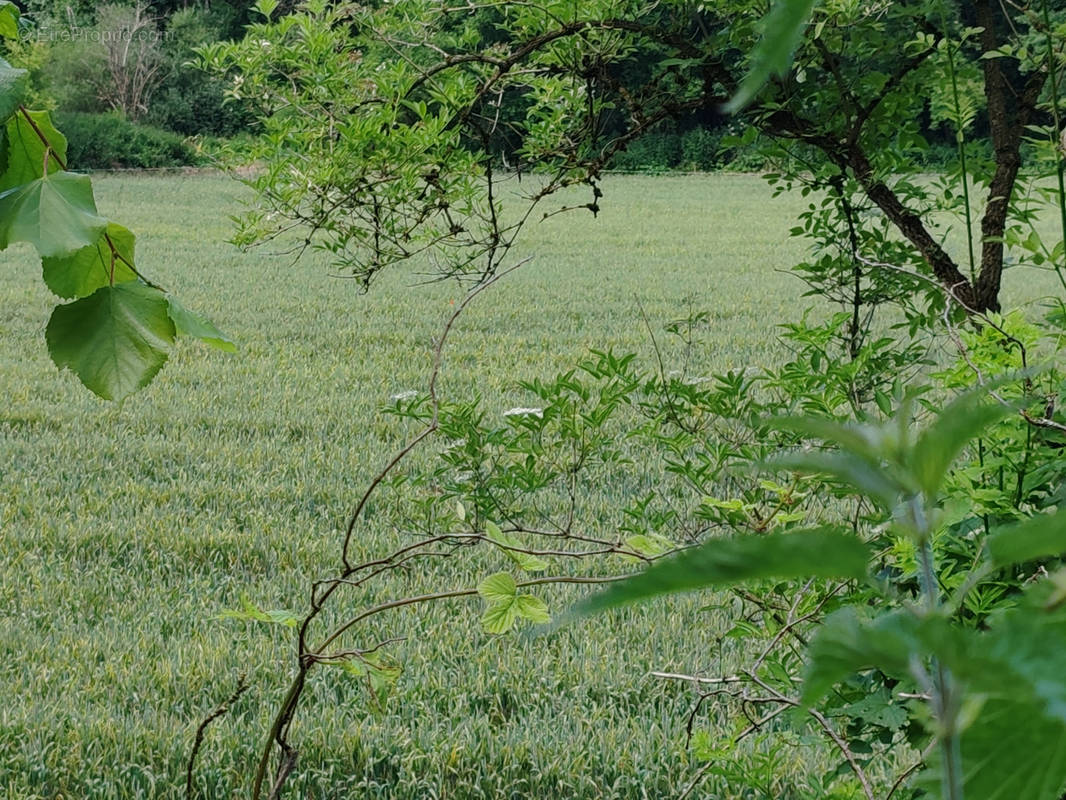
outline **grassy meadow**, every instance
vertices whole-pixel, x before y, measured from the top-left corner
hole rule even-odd
[[[328,576],[336,567],[344,520],[359,492],[407,432],[379,409],[396,392],[423,387],[434,337],[460,290],[453,284],[415,286],[416,275],[392,274],[363,296],[355,283],[332,276],[324,258],[312,253],[298,263],[261,250],[243,254],[225,242],[244,189],[222,177],[96,178],[98,206],[138,234],[138,261],[149,275],[214,320],[240,344],[232,357],[183,341],[154,384],[121,405],[104,404],[51,364],[42,335],[52,303],[30,249],[22,246],[3,253],[0,291],[0,797],[28,800],[184,797],[184,764],[198,723],[247,672],[252,689],[207,733],[197,783],[205,798],[245,797],[261,738],[288,682],[294,648],[290,630],[219,618],[245,595],[266,608],[304,609],[309,576]],[[693,670],[729,659],[714,644],[722,628],[689,598],[621,612],[544,637],[491,637],[481,632],[477,599],[398,611],[380,631],[407,638],[394,649],[406,669],[383,712],[369,708],[366,692],[339,671],[320,671],[292,734],[302,753],[288,791],[295,798],[654,798],[676,796],[694,773],[683,744],[690,689],[647,677],[650,669]],[[695,309],[711,312],[711,334],[698,358],[707,370],[769,363],[781,357],[773,326],[793,316],[802,285],[782,273],[803,251],[786,236],[801,199],[776,198],[757,177],[613,177],[606,181],[603,213],[560,215],[530,228],[519,256],[535,260],[485,294],[459,323],[446,354],[441,394],[458,399],[476,392],[499,413],[528,399],[514,382],[566,370],[591,347],[637,352],[648,365],[654,354],[639,308],[656,328]],[[351,605],[474,583],[483,571],[459,557],[375,583]],[[357,557],[383,555],[399,536],[383,511],[359,535]],[[577,593],[541,593],[555,609]]]

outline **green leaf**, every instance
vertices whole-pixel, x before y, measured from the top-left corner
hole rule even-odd
[[[542,601],[530,594],[518,595],[516,583],[511,575],[500,572],[485,579],[478,585],[478,592],[489,604],[481,619],[483,627],[488,633],[501,634],[508,632],[520,618],[536,623],[548,622],[550,618],[547,607]]]
[[[632,551],[646,557],[653,558],[661,555],[675,548],[675,543],[660,534],[639,534],[628,537],[624,540],[624,544]],[[633,556],[625,556],[632,562],[638,562],[641,560]]]
[[[804,705],[810,707],[827,694],[834,685],[861,671],[875,667],[892,675],[907,674],[910,656],[923,650],[918,635],[919,620],[913,615],[899,610],[871,619],[861,617],[855,608],[846,607],[830,615],[825,619],[810,643],[801,699]]]
[[[94,245],[106,228],[108,222],[97,215],[90,179],[86,176],[61,171],[0,194],[0,250],[6,249],[11,243],[21,241],[33,244],[42,258],[69,255],[84,247]]]
[[[854,536],[829,526],[781,534],[749,535],[713,539],[700,546],[655,563],[639,574],[618,583],[586,600],[575,609],[575,614],[584,615],[666,594],[705,588],[731,585],[753,579],[814,577],[835,578],[860,578],[865,574],[869,555],[866,545]]]
[[[901,495],[907,493],[907,488],[883,466],[853,453],[843,452],[812,451],[808,452],[796,452],[767,461],[767,466],[776,469],[786,469],[808,474],[824,474],[843,484],[851,486],[870,498],[878,502],[883,508],[891,510],[896,506]]]
[[[42,264],[44,281],[51,291],[60,297],[73,298],[89,296],[98,289],[112,284],[112,252],[108,239],[121,257],[130,263],[134,263],[135,237],[128,229],[114,223],[109,223],[104,234],[94,244],[79,250],[68,256],[43,259]],[[136,280],[138,275],[117,257],[114,261],[113,282],[117,284]]]
[[[966,800],[1058,800],[1066,790],[1066,726],[1042,715],[1039,707],[1004,696],[997,696],[986,701],[972,724],[961,734],[963,789]],[[940,796],[939,785],[942,766],[940,749],[936,748],[928,760],[928,768],[922,775],[921,783],[935,798]]]
[[[257,0],[257,1],[254,7],[261,15],[269,19],[277,8],[279,3],[278,0]]]
[[[485,631],[492,634],[502,634],[511,630],[518,618],[517,604],[513,600],[489,606],[480,620]]]
[[[67,151],[67,139],[53,126],[48,112],[30,111],[25,113],[18,113],[8,119],[5,128],[7,148],[7,159],[4,170],[0,176],[0,192],[30,183],[45,175],[44,156],[47,148],[40,135],[47,139],[51,148],[47,172],[61,171],[60,161],[65,163]]]
[[[489,540],[500,546],[503,553],[522,570],[527,572],[544,571],[549,565],[547,561],[537,556],[509,548],[522,548],[526,546],[518,537],[503,532],[496,523],[486,522],[486,535]]]
[[[486,578],[478,585],[478,594],[490,603],[496,603],[511,600],[516,596],[517,586],[512,576],[501,571]]]
[[[383,705],[388,695],[395,686],[403,672],[403,665],[380,650],[370,652],[360,653],[339,663],[343,670],[353,676],[366,679],[374,700],[379,706]]]
[[[515,606],[517,614],[521,617],[535,623],[546,623],[550,621],[550,616],[547,605],[540,599],[530,594],[519,595],[515,600]]]
[[[774,417],[767,422],[767,426],[772,429],[789,431],[797,434],[837,445],[840,449],[873,461],[879,460],[882,453],[884,436],[880,427],[853,423],[843,424],[831,420],[812,417]]]
[[[926,498],[935,498],[948,470],[967,443],[981,434],[987,427],[1012,413],[1013,409],[998,403],[990,404],[986,401],[988,390],[984,387],[964,394],[957,398],[939,413],[935,421],[920,434],[911,453],[911,468]]]
[[[987,633],[974,638],[972,645],[958,657],[947,661],[952,669],[976,689],[994,695],[1007,685],[1011,688],[1010,696],[1015,701],[1029,703],[1040,709],[1042,713],[1066,726],[1066,608],[1044,609],[1043,602],[1052,589],[1048,582],[1042,582],[1026,593],[1019,606],[992,614]]]
[[[894,731],[899,730],[906,725],[910,717],[908,709],[893,698],[890,692],[883,687],[874,693],[868,695],[857,701],[847,704],[839,709],[840,713],[861,720],[866,723],[881,726]]]
[[[760,40],[752,51],[749,69],[735,95],[726,106],[727,113],[735,113],[745,107],[756,95],[773,75],[784,75],[791,66],[795,51],[800,42],[817,0],[775,0],[763,21],[763,32]]]
[[[175,298],[168,294],[167,299],[169,315],[174,324],[178,335],[189,336],[199,339],[210,346],[225,352],[234,353],[238,350],[234,342],[205,317],[187,309]]]
[[[1002,567],[1048,557],[1060,556],[1066,552],[1066,509],[1060,509],[1057,513],[1049,515],[1045,514],[1038,514],[1021,523],[996,531],[987,541],[988,552],[993,564],[998,567]]]
[[[256,621],[282,625],[295,629],[300,619],[291,612],[284,610],[263,610],[246,597],[242,596],[240,609],[225,609],[220,614],[220,618],[228,618],[246,621]]]
[[[91,391],[107,400],[120,400],[148,384],[165,362],[177,332],[168,314],[166,298],[162,292],[138,282],[100,288],[90,296],[56,308],[46,330],[46,339],[50,353],[57,366],[70,368]]]
[[[19,38],[19,33],[18,20],[20,16],[20,12],[17,6],[9,0],[0,0],[0,38],[15,39]]]
[[[5,121],[16,111],[25,98],[29,87],[27,70],[14,68],[5,60],[0,57],[0,124]],[[6,158],[0,156],[0,172],[6,168]],[[3,134],[0,134],[0,139],[4,138]],[[0,148],[6,147],[4,143]]]

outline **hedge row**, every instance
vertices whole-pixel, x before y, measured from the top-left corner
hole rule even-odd
[[[180,135],[161,129],[132,123],[119,113],[98,114],[57,112],[53,115],[56,127],[68,138],[67,159],[71,169],[164,168],[191,166],[201,163],[197,153]]]

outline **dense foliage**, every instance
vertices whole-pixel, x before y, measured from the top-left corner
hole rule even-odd
[[[255,127],[252,120],[240,103],[226,102],[222,84],[204,73],[190,67],[194,47],[219,40],[239,37],[249,18],[251,3],[95,3],[25,2],[15,38],[8,42],[8,61],[27,72],[32,106],[61,112],[101,115],[117,112],[131,121],[183,136],[233,136]],[[84,167],[172,167],[176,156],[186,165],[196,163],[190,149],[173,148],[152,161],[152,148],[128,149],[116,144],[100,159]],[[146,129],[140,136],[159,138],[156,132]],[[114,126],[103,119],[92,127]]]
[[[593,608],[677,590],[738,584],[734,638],[750,643],[756,655],[733,674],[690,676],[705,691],[691,719],[713,703],[720,733],[700,740],[708,771],[743,782],[762,769],[742,739],[818,742],[837,751],[841,768],[825,777],[818,796],[924,794],[956,800],[1018,794],[1055,800],[1066,786],[1057,755],[1066,727],[1055,711],[1063,673],[1056,658],[1032,658],[1034,643],[1059,635],[1062,573],[1052,571],[1064,548],[1062,515],[1046,515],[1062,498],[1062,374],[1014,371],[1059,352],[1062,342],[1061,298],[1020,337],[1015,316],[998,317],[1005,253],[1033,268],[1053,268],[1065,289],[1061,243],[1043,241],[1039,205],[1066,218],[1059,143],[1060,6],[945,3],[777,3],[764,22],[761,3],[493,3],[470,8],[410,0],[375,9],[310,1],[288,16],[266,1],[244,44],[203,47],[203,63],[229,79],[231,95],[254,103],[266,136],[231,156],[265,164],[239,242],[269,241],[294,227],[367,285],[387,266],[430,254],[438,275],[473,280],[472,298],[503,273],[523,225],[557,191],[582,184],[593,215],[602,205],[601,170],[664,123],[683,125],[700,114],[713,129],[724,109],[743,110],[747,128],[723,143],[748,149],[761,134],[776,186],[812,197],[793,234],[811,243],[811,257],[795,268],[812,294],[840,305],[840,314],[787,324],[796,360],[765,374],[738,370],[706,378],[643,373],[606,347],[574,370],[525,386],[537,399],[501,428],[483,428],[477,403],[443,404],[434,390],[398,401],[394,413],[424,426],[375,480],[352,516],[336,577],[319,583],[298,629],[298,666],[261,756],[254,794],[283,786],[299,755],[291,729],[310,674],[337,664],[385,679],[381,641],[368,650],[336,649],[359,622],[384,610],[474,592],[472,587],[378,604],[343,620],[316,641],[309,633],[336,596],[442,546],[483,545],[500,550],[522,572],[546,571],[551,563],[611,553],[649,562],[685,551],[591,602]],[[585,531],[570,488],[586,472],[619,467],[617,441],[635,437],[669,464],[678,484],[658,486],[626,511],[633,521],[618,532]],[[382,559],[356,564],[348,551],[365,505],[412,449],[440,434],[440,468],[408,477],[412,526],[426,535]],[[486,602],[485,629],[498,633],[549,612],[530,588],[559,580],[609,580],[575,573],[523,580],[497,572],[475,587]],[[932,148],[922,131],[942,125],[956,140],[953,168],[936,180],[923,176]],[[522,176],[526,207],[516,215],[498,197]],[[639,407],[644,425],[615,427],[618,409]],[[1021,742],[1011,737],[1024,720],[1039,732]],[[947,216],[959,231],[950,241],[936,231]],[[673,328],[682,337],[700,325],[695,316]],[[1004,778],[1020,762],[1026,787]],[[907,433],[916,414],[926,427],[917,437]],[[989,347],[1014,355],[989,361]]]
[[[49,351],[57,366],[73,370],[88,389],[105,399],[120,400],[148,384],[164,364],[178,335],[188,335],[225,350],[233,350],[233,344],[206,319],[184,308],[177,299],[146,278],[136,266],[134,233],[99,214],[89,177],[68,171],[69,150],[67,137],[54,127],[48,111],[31,111],[22,103],[27,94],[28,74],[0,58],[0,121],[4,125],[0,142],[0,250],[20,241],[31,244],[41,257],[44,282],[55,295],[72,301],[54,309],[46,334]],[[18,9],[6,0],[0,3],[0,39],[17,37]]]
[[[196,164],[198,157],[192,147],[181,136],[166,130],[132,123],[118,113],[96,114],[56,112],[54,116],[57,126],[63,129],[68,137],[68,156],[70,165],[75,169],[152,168],[180,167]]]
[[[673,592],[722,587],[735,626],[723,636],[747,648],[729,672],[665,676],[705,687],[688,721],[693,753],[706,764],[688,790],[712,773],[744,789],[775,773],[764,747],[811,747],[835,754],[839,767],[793,793],[813,797],[1060,798],[1066,786],[1063,662],[1066,529],[1063,501],[1066,313],[1062,296],[1049,298],[1038,317],[999,313],[1006,256],[1031,269],[1052,269],[1065,291],[1066,206],[1060,120],[1063,26],[1061,3],[837,2],[749,2],[496,2],[467,6],[408,0],[368,7],[311,0],[292,8],[260,0],[246,39],[236,45],[190,35],[218,90],[255,112],[263,136],[231,145],[232,163],[262,165],[238,241],[250,245],[298,233],[295,251],[319,246],[367,287],[383,269],[418,258],[470,287],[441,330],[425,390],[397,394],[388,410],[413,433],[357,499],[330,575],[315,573],[304,613],[263,609],[248,599],[226,617],[291,627],[295,640],[294,672],[263,744],[252,780],[252,797],[280,797],[299,762],[298,720],[314,677],[333,668],[367,683],[370,706],[381,707],[401,671],[389,648],[403,636],[376,618],[395,609],[464,597],[481,597],[483,630],[495,635],[552,618],[542,588],[554,584],[613,584],[576,609],[584,614]],[[747,154],[761,135],[774,186],[812,198],[792,233],[810,243],[810,256],[793,271],[834,314],[805,314],[782,328],[794,354],[780,369],[739,367],[709,376],[693,376],[685,363],[648,370],[606,345],[569,370],[521,384],[533,402],[491,421],[478,398],[445,400],[438,389],[446,339],[468,305],[520,265],[511,252],[533,213],[561,191],[582,186],[592,214],[605,202],[601,172],[667,125],[681,131],[694,161],[729,146]],[[65,145],[45,117],[20,105],[29,77],[4,64],[7,191],[0,195],[0,244],[30,240],[42,254],[48,286],[76,301],[55,311],[48,335],[52,356],[102,396],[122,396],[151,380],[178,331],[226,347],[223,335],[140,276],[133,264],[132,235],[98,217],[87,181],[65,171]],[[377,577],[422,561],[487,551],[476,582],[388,600],[372,592]],[[622,503],[623,523],[605,530],[582,513],[580,485],[656,462],[668,476]],[[360,525],[388,489],[410,535],[392,552],[357,558]],[[133,77],[102,97],[131,115],[146,112],[157,55],[146,50]],[[923,133],[940,124],[955,138],[954,166],[936,178],[921,174],[933,151]],[[669,326],[690,354],[705,318],[695,313]],[[517,211],[499,200],[511,180],[525,193]],[[747,123],[713,146],[728,111]],[[224,707],[199,728],[187,770],[190,792],[203,731]],[[648,568],[624,580],[603,558]],[[1041,214],[1057,216],[1059,232],[1048,238]],[[635,443],[644,460],[632,464],[621,443]],[[408,457],[433,442],[429,465]],[[697,722],[709,707],[716,718],[697,736]],[[937,232],[946,217],[955,227],[953,239]]]

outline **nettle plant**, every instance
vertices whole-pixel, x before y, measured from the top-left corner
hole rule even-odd
[[[587,614],[673,592],[747,584],[752,592],[780,593],[779,581],[807,580],[777,621],[763,620],[772,635],[755,661],[734,675],[691,677],[692,682],[717,687],[708,696],[723,694],[742,700],[758,712],[748,725],[700,745],[709,762],[702,772],[722,771],[738,741],[794,712],[784,727],[797,731],[797,713],[831,738],[866,798],[893,796],[906,780],[946,800],[1001,797],[1059,798],[1066,787],[1066,718],[1062,710],[1066,687],[1064,639],[1066,632],[1066,571],[1057,560],[1066,550],[1066,512],[1034,515],[1020,523],[994,527],[980,539],[966,570],[944,571],[942,560],[952,538],[943,494],[950,467],[971,439],[1014,412],[1006,404],[985,402],[986,388],[961,395],[916,433],[907,401],[898,415],[881,423],[843,424],[815,418],[781,418],[770,424],[821,444],[824,449],[799,448],[770,460],[768,468],[827,475],[891,516],[878,527],[830,525],[718,538],[664,561],[582,603],[576,613]],[[881,787],[867,772],[868,764],[902,735],[922,748],[922,754]],[[991,612],[975,613],[969,599],[990,584],[1012,586],[1012,597]],[[809,638],[805,624],[824,613],[828,614]],[[856,720],[842,734],[831,721],[842,717]]]
[[[71,369],[88,389],[106,400],[120,400],[147,385],[163,366],[178,336],[191,336],[224,351],[233,352],[236,346],[206,318],[184,307],[177,298],[147,278],[137,267],[134,233],[98,213],[89,176],[68,170],[66,137],[52,125],[48,112],[29,110],[23,103],[29,90],[28,73],[0,60],[0,251],[17,242],[31,243],[41,258],[44,283],[57,297],[72,301],[56,307],[45,331],[48,350],[57,367]],[[15,39],[20,35],[20,11],[8,0],[0,1],[0,38]]]

